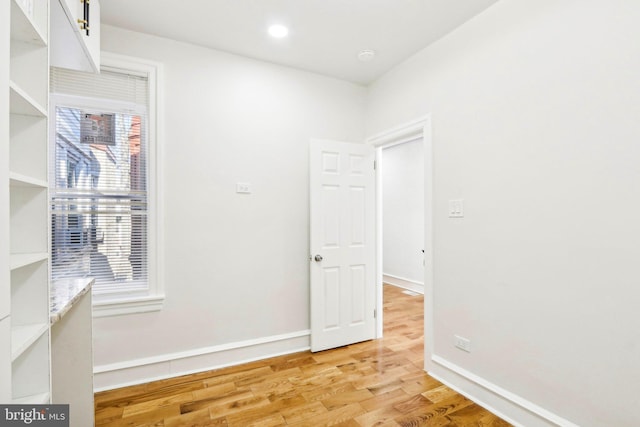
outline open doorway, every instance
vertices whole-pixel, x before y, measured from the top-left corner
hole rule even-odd
[[[382,186],[382,278],[384,284],[402,288],[407,295],[424,294],[424,142],[422,136],[415,139],[382,147],[380,158],[380,171]]]
[[[423,244],[424,254],[423,258],[424,324],[425,369],[429,367],[432,351],[431,338],[433,334],[433,291],[432,287],[433,277],[432,210],[432,157],[431,120],[429,115],[423,117],[387,130],[367,139],[367,143],[375,147],[377,151],[377,160],[380,167],[377,171],[376,178],[377,198],[376,217],[377,229],[376,233],[377,249],[377,305],[376,310],[379,314],[377,318],[376,337],[383,337],[383,204],[382,190],[383,188],[382,166],[383,148],[421,139],[423,147],[423,192],[424,196],[423,229]]]

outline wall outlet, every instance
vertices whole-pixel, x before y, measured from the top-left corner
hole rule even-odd
[[[236,193],[245,194],[250,194],[251,192],[251,184],[249,183],[237,183],[236,186]]]
[[[471,352],[471,342],[469,339],[456,335],[454,335],[454,343],[455,347],[467,352]]]

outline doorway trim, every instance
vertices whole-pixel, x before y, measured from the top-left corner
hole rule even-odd
[[[424,323],[425,339],[424,343],[425,359],[425,371],[430,368],[433,351],[432,345],[433,329],[433,156],[431,114],[424,116],[386,130],[366,139],[366,143],[376,148],[376,164],[380,165],[382,154],[382,149],[399,144],[422,138],[424,146],[424,174],[425,178],[424,193],[424,214],[425,218],[424,229],[425,268],[424,273]],[[376,338],[381,338],[383,334],[383,311],[382,224],[382,181],[381,168],[377,166],[376,171],[376,310],[378,314],[376,321]]]

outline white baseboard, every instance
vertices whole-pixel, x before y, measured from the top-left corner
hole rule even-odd
[[[424,294],[424,285],[423,283],[400,277],[388,274],[383,273],[383,283],[385,283],[405,289],[422,294]]]
[[[496,385],[454,364],[439,356],[434,355],[430,358],[435,364],[428,374],[506,421],[517,427],[579,427],[579,426],[539,406],[534,403]]]
[[[133,385],[199,372],[232,366],[292,353],[310,350],[310,330],[306,330],[297,332],[237,342],[176,353],[172,353],[105,365],[94,366],[94,391],[98,392]]]

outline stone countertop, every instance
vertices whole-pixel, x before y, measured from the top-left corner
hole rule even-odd
[[[51,283],[50,294],[50,324],[53,325],[63,317],[83,295],[90,291],[95,279],[90,277],[78,279],[70,279],[56,280]]]

